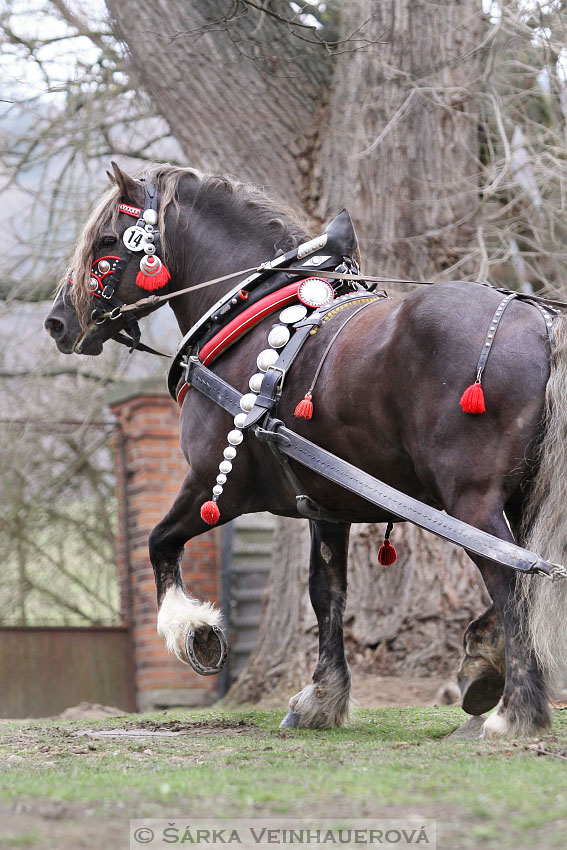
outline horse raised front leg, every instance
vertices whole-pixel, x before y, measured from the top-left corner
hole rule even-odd
[[[486,719],[480,736],[487,738],[520,735],[538,735],[550,725],[550,713],[545,686],[532,649],[521,635],[521,605],[517,573],[475,555],[471,555],[481,572],[484,581],[502,623],[505,649],[505,682],[501,700],[497,710]],[[453,514],[502,539],[514,542],[501,508],[488,512],[479,498],[475,506],[471,508],[471,501],[461,503]]]
[[[290,699],[290,710],[282,722],[280,727],[325,728],[341,727],[348,718],[350,703],[350,693],[351,677],[344,650],[343,633],[343,618],[346,601],[349,525],[310,520],[311,542],[309,583],[310,598],[317,618],[319,630],[319,656],[312,683]]]
[[[155,577],[158,607],[157,631],[164,640],[168,650],[176,655],[179,660],[190,665],[200,674],[207,675],[218,673],[224,665],[227,655],[226,641],[221,629],[221,612],[209,602],[199,601],[188,592],[182,578],[180,565],[185,543],[208,528],[200,517],[200,506],[207,496],[189,472],[172,507],[166,516],[152,531],[149,541],[150,557]],[[231,518],[223,511],[222,523]]]

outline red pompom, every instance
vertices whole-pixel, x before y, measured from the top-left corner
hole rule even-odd
[[[164,264],[162,262],[161,267],[157,273],[152,275],[147,275],[141,270],[137,273],[136,280],[136,285],[145,290],[150,291],[155,291],[165,286],[170,279],[170,275]]]
[[[217,523],[220,517],[220,511],[215,501],[210,500],[202,504],[200,511],[200,514],[203,521],[210,525],[213,525]]]
[[[295,409],[294,414],[295,418],[306,419],[311,419],[313,415],[313,406],[311,393],[307,393],[304,398],[298,404]]]
[[[480,382],[477,381],[465,390],[459,402],[464,412],[472,414],[483,414],[486,410],[484,396]]]
[[[397,559],[397,554],[394,546],[390,543],[389,539],[385,538],[383,543],[380,548],[378,554],[378,563],[385,566],[388,566],[394,563]]]

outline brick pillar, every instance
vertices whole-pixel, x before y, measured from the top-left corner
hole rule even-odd
[[[107,400],[118,424],[115,446],[118,510],[117,560],[124,621],[131,623],[134,647],[135,675],[138,710],[145,710],[173,706],[195,706],[211,704],[217,697],[217,677],[201,677],[168,653],[156,630],[157,605],[153,573],[148,554],[148,536],[170,507],[188,469],[179,446],[179,410],[159,381],[139,381],[117,387],[108,395]],[[192,593],[201,599],[218,602],[220,598],[220,542],[218,530],[212,530],[187,544],[182,566],[185,583]]]

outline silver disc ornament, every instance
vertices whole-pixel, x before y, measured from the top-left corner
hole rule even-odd
[[[325,280],[321,278],[309,278],[302,282],[298,291],[298,297],[301,303],[309,307],[317,308],[331,302],[335,298],[335,293],[332,286]]]
[[[302,320],[307,314],[307,308],[301,304],[294,304],[284,309],[279,315],[279,321],[285,324],[294,324]]]

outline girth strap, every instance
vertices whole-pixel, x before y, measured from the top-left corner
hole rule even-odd
[[[423,503],[395,489],[286,428],[281,421],[267,417],[266,428],[256,427],[253,432],[257,438],[274,444],[279,451],[331,481],[389,512],[393,517],[411,522],[482,557],[524,573],[540,573],[549,576],[560,575],[559,567],[544,560],[534,553],[489,534]],[[191,357],[186,371],[189,384],[234,416],[241,411],[240,404],[241,393]]]

